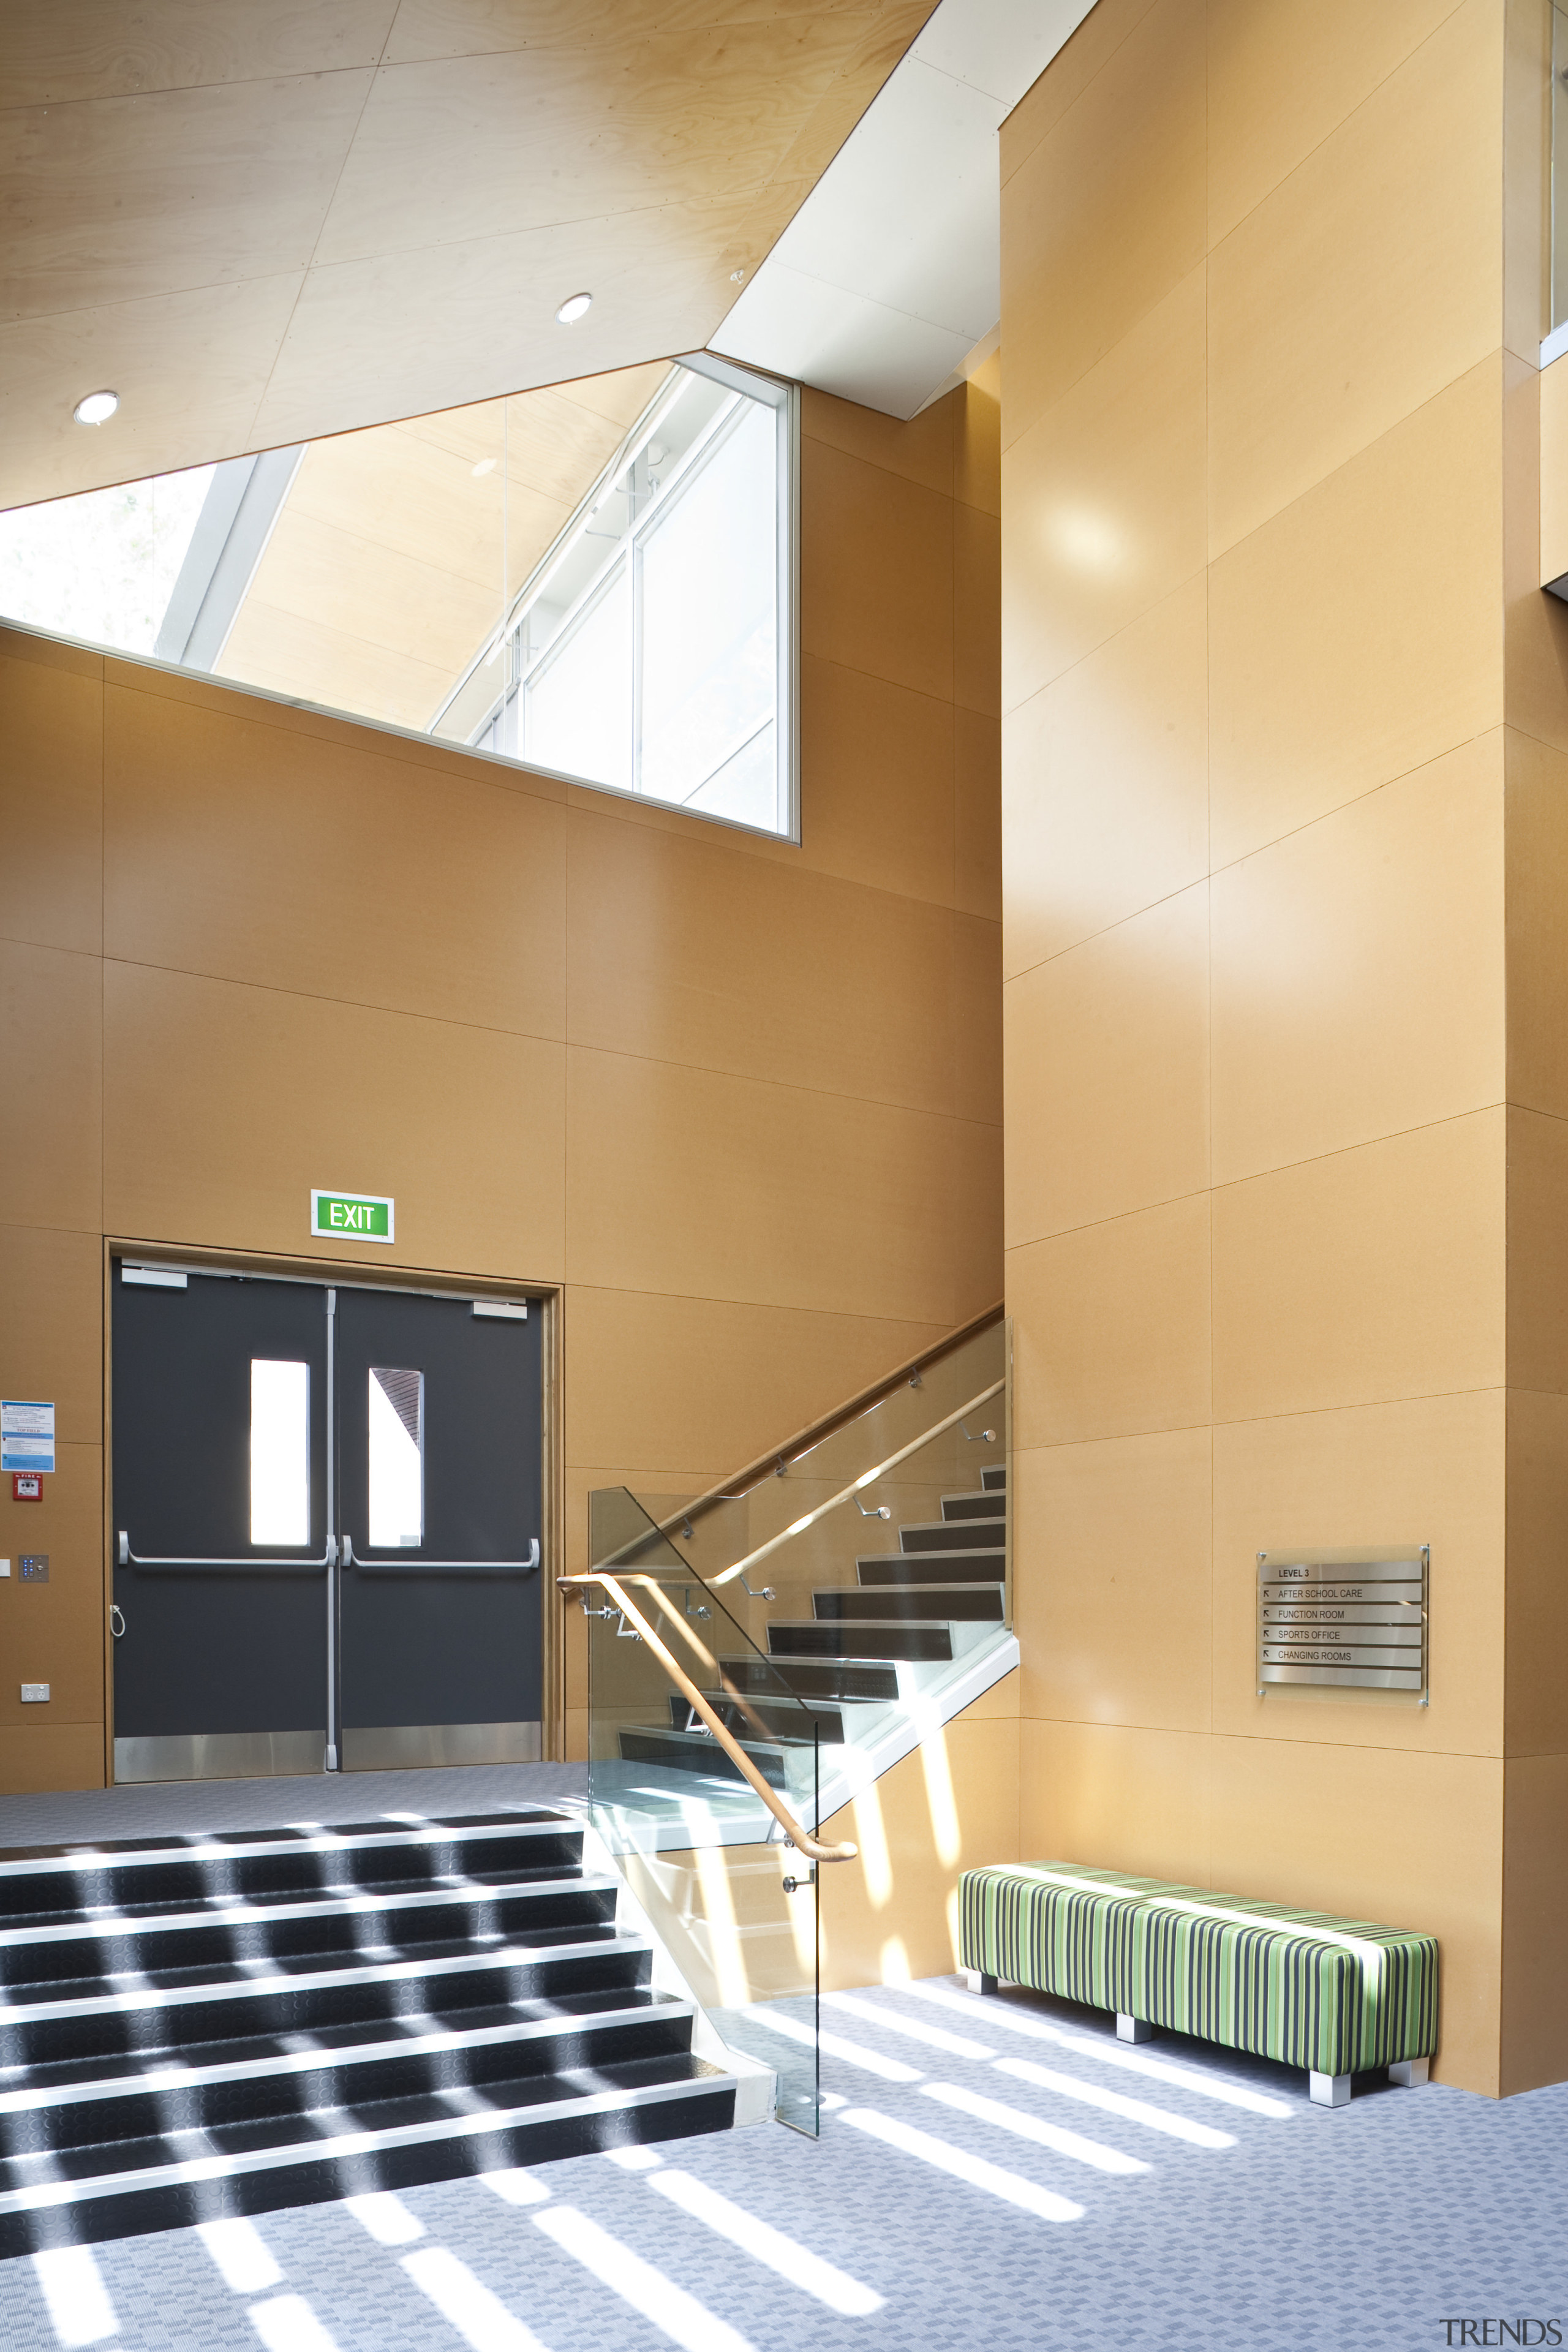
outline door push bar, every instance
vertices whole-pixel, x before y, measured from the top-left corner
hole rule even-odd
[[[316,1558],[255,1556],[234,1559],[219,1559],[208,1557],[170,1557],[136,1555],[131,1550],[128,1532],[121,1529],[117,1534],[117,1563],[157,1568],[237,1568],[269,1567],[321,1570],[336,1565],[339,1558],[337,1541],[329,1536],[323,1556]]]
[[[319,1570],[339,1565],[340,1554],[337,1540],[329,1536],[322,1558],[247,1557],[231,1559],[135,1555],[131,1549],[127,1531],[117,1532],[117,1563],[155,1568],[289,1568]],[[522,1560],[431,1560],[427,1559],[367,1560],[355,1559],[351,1537],[345,1535],[342,1548],[342,1565],[374,1569],[384,1568],[489,1570],[527,1573],[538,1569],[542,1554],[538,1538],[531,1539],[529,1558]]]
[[[461,1560],[416,1559],[367,1559],[355,1557],[351,1536],[345,1535],[342,1543],[342,1565],[369,1569],[428,1569],[486,1570],[527,1573],[538,1569],[542,1557],[539,1538],[531,1539],[529,1557],[521,1560]]]

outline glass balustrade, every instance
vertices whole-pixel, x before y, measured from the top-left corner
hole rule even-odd
[[[598,1827],[724,2032],[781,2069],[781,2117],[816,2129],[815,1993],[822,1900],[848,1863],[812,1865],[793,1848],[760,1791],[717,1740],[695,1696],[731,1735],[753,1771],[806,1832],[838,1837],[833,1816],[1016,1663],[1009,1583],[1009,1328],[998,1317],[864,1405],[726,1488],[687,1497],[605,1488],[590,1496],[590,1563],[615,1584],[587,1586],[590,1796]]]
[[[778,2118],[815,2137],[819,2116],[818,2018],[819,1871],[717,1738],[696,1696],[736,1739],[760,1779],[805,1832],[816,1832],[818,1731],[816,1715],[623,1488],[590,1497],[591,1549],[610,1581],[579,1587],[588,1621],[589,1801],[595,1823],[694,1992],[725,2037],[776,2069]]]

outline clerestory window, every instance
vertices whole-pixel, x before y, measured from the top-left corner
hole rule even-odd
[[[517,597],[500,634],[504,677],[491,648],[458,687],[436,728],[533,765],[771,832],[793,832],[793,413],[788,391],[718,362],[678,365]]]
[[[467,746],[568,778],[789,838],[796,835],[795,585],[796,410],[792,388],[699,353],[61,500],[0,516],[0,614],[73,637],[230,680],[281,698]]]

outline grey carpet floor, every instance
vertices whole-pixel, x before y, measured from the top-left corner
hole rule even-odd
[[[1496,2103],[1451,2088],[1362,2088],[1346,2110],[1311,2107],[1301,2074],[1170,2037],[1122,2053],[1103,2017],[1030,1995],[973,2001],[946,1978],[826,2004],[828,2111],[819,2143],[773,2125],[661,2147],[642,2170],[595,2155],[511,2176],[510,2201],[481,2179],[405,2191],[398,2198],[289,2210],[209,2239],[195,2230],[111,2242],[59,2259],[0,2263],[0,2343],[10,2352],[91,2345],[130,2352],[1068,2352],[1124,2346],[1137,2352],[1417,2352],[1445,2345],[1568,2341],[1568,2085]],[[731,2021],[736,2037],[762,2050],[784,2040],[752,2011]],[[1176,2071],[1154,2074],[1120,2062],[1129,2055]]]

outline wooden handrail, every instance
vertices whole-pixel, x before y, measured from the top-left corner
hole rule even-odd
[[[700,1715],[717,1741],[784,1831],[791,1844],[814,1863],[823,1864],[855,1859],[858,1850],[852,1843],[825,1845],[799,1824],[696,1685],[637,1609],[616,1576],[600,1569],[580,1575],[560,1577],[557,1580],[563,1591],[595,1584],[605,1591]]]
[[[910,1358],[900,1365],[742,1469],[656,1524],[662,1535],[722,1502],[737,1499],[755,1485],[776,1474],[779,1464],[813,1447],[855,1420],[916,1374],[1005,1317],[1005,1302],[999,1301]]]

